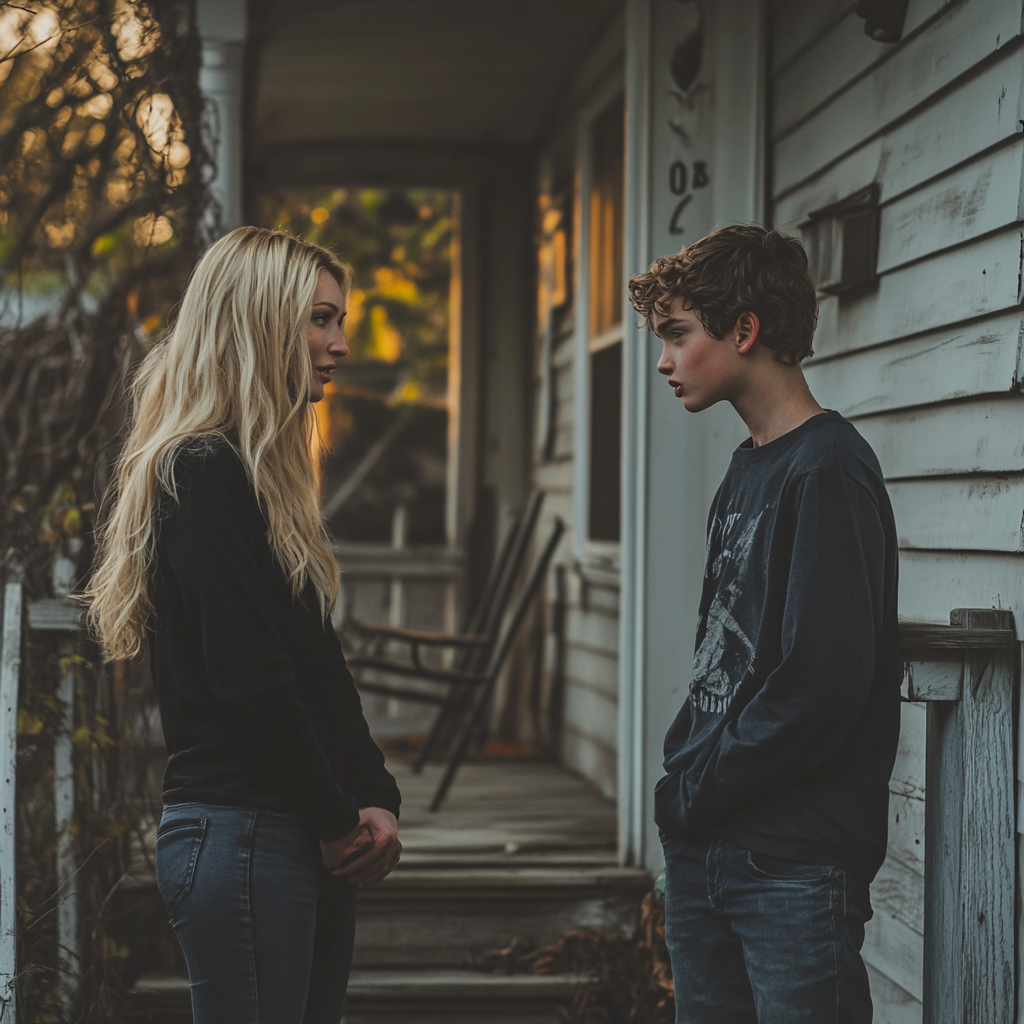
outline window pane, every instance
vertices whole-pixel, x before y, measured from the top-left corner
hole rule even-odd
[[[589,536],[591,540],[616,541],[620,540],[620,442],[622,343],[617,342],[592,354],[590,370],[590,476],[589,503]]]
[[[621,97],[609,106],[594,123],[591,130],[591,171],[589,260],[590,274],[590,336],[598,336],[621,322],[623,314],[624,136],[624,105]]]

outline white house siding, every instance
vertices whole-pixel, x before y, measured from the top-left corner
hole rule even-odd
[[[593,49],[591,55],[564,92],[563,101],[541,153],[541,188],[569,189],[569,303],[553,316],[550,370],[545,368],[541,345],[534,361],[538,434],[534,448],[533,480],[547,493],[540,528],[543,537],[554,514],[560,516],[569,528],[548,581],[549,628],[556,626],[557,616],[551,613],[560,600],[564,604],[562,635],[549,632],[546,651],[547,688],[559,705],[553,712],[558,725],[556,739],[563,762],[593,782],[605,795],[616,797],[618,708],[618,630],[619,596],[614,560],[601,573],[587,572],[586,523],[576,522],[579,503],[574,499],[576,387],[576,297],[580,265],[578,248],[580,205],[578,194],[577,131],[579,113],[608,87],[608,82],[621,74],[624,28],[618,19]],[[542,450],[543,398],[547,373],[553,393],[554,442],[546,458]]]
[[[776,0],[772,46],[772,194],[774,221],[794,232],[807,214],[875,182],[880,188],[881,210],[877,289],[857,298],[824,297],[808,380],[820,402],[848,416],[876,449],[889,485],[902,548],[900,609],[902,617],[945,622],[954,607],[1012,608],[1019,630],[1024,624],[1024,423],[1021,288],[1024,248],[1021,207],[1024,137],[1021,132],[1024,46],[1020,0],[911,0],[901,43],[884,45],[868,40],[852,3]],[[891,792],[889,857],[873,887],[874,915],[863,952],[873,981],[878,1024],[921,1021],[924,710],[908,705]]]

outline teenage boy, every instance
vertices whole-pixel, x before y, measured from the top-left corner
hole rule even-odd
[[[805,253],[797,239],[759,226],[723,227],[630,280],[632,304],[664,344],[658,368],[690,413],[728,400],[743,420],[751,436],[737,449],[709,513],[705,569],[690,693],[665,739],[665,775],[656,788],[655,811],[666,858],[666,934],[674,973],[678,1024],[869,1024],[873,1012],[860,950],[870,910],[868,886],[885,857],[889,781],[898,739],[901,671],[897,617],[897,536],[879,464],[869,445],[842,416],[817,405],[799,364],[809,354],[818,311]]]

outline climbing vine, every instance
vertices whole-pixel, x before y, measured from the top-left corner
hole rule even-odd
[[[198,74],[201,53],[192,4],[178,0],[20,0],[0,3],[0,558],[5,576],[23,575],[26,602],[60,596],[87,571],[96,516],[107,488],[124,414],[122,384],[126,372],[164,325],[203,243],[208,171]],[[54,650],[53,635],[27,629],[23,649],[19,723],[17,828],[19,1019],[35,1022],[121,1019],[122,966],[139,955],[124,924],[131,915],[124,898],[148,846],[144,831],[151,821],[144,784],[150,755],[144,675],[136,665],[104,665],[85,641],[71,655]],[[55,863],[58,838],[53,803],[54,742],[63,721],[56,680],[71,671],[74,677],[75,814],[71,828],[81,920],[81,981],[72,994],[59,969],[55,912],[71,887],[58,888]]]

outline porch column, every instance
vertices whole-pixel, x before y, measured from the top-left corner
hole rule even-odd
[[[213,204],[207,213],[205,227],[210,241],[240,225],[243,219],[242,200],[243,147],[242,122],[244,43],[247,31],[247,9],[245,0],[197,0],[196,8],[198,28],[202,41],[202,66],[200,74],[200,86],[205,102],[204,133],[206,143],[214,163],[214,171],[210,182]]]
[[[626,330],[624,357],[622,592],[620,624],[620,855],[624,862],[661,870],[662,854],[653,820],[653,788],[661,773],[664,732],[687,696],[703,567],[706,514],[733,449],[746,434],[732,408],[720,406],[691,417],[655,371],[660,343],[647,332]],[[647,268],[656,256],[677,251],[726,221],[756,221],[762,217],[762,197],[765,22],[761,0],[627,0],[627,66],[626,277]]]

